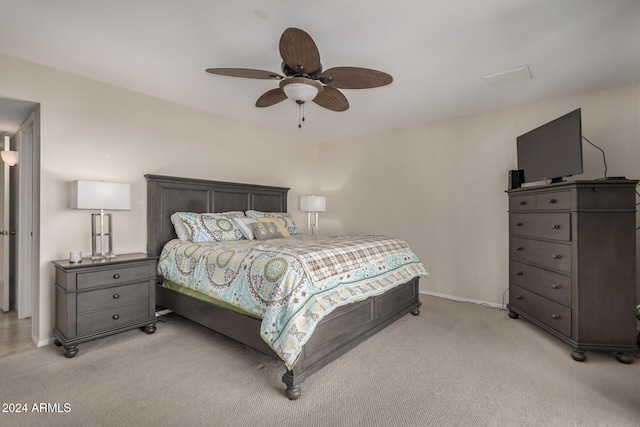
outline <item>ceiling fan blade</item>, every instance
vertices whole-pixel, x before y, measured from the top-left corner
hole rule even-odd
[[[313,102],[323,107],[333,111],[339,112],[346,111],[349,107],[348,101],[344,95],[337,89],[331,87],[325,86],[318,94],[313,100]]]
[[[283,33],[280,39],[279,47],[281,56],[286,65],[296,72],[302,72],[310,74],[320,69],[321,65],[319,52],[315,43],[309,34],[302,30],[297,28],[287,28]]]
[[[288,98],[287,97],[282,88],[277,88],[268,91],[263,94],[256,102],[256,107],[266,107],[274,105]]]
[[[237,68],[207,68],[206,72],[219,75],[224,75],[226,76],[237,77],[259,79],[281,79],[285,77],[276,73],[268,71],[262,70],[253,69]]]
[[[393,80],[392,76],[386,73],[379,71],[365,68],[355,67],[336,67],[326,70],[318,77],[324,83],[329,86],[342,89],[360,89],[373,88],[383,86],[390,84]],[[327,77],[332,77],[331,81],[325,81]]]

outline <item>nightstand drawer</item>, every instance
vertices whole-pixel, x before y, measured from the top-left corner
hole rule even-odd
[[[529,315],[548,326],[566,336],[571,336],[571,309],[554,302],[534,293],[528,291],[515,285],[510,285],[509,296],[509,304]]]
[[[135,284],[128,285],[94,291],[78,293],[77,298],[77,312],[80,313],[107,308],[130,303],[140,300],[144,300],[149,301],[149,282],[144,282]]]
[[[149,318],[149,301],[141,300],[129,304],[122,305],[103,310],[77,315],[77,335],[83,335],[115,328],[125,324],[144,320]]]
[[[94,271],[82,273],[78,273],[77,278],[77,289],[84,289],[101,286],[116,285],[120,283],[124,283],[137,280],[149,279],[149,268],[146,264],[144,265],[132,266],[128,267],[112,266],[111,268],[99,271]]]
[[[549,242],[523,238],[512,237],[511,250],[511,259],[552,269],[569,273],[572,271],[571,260],[571,246],[567,244]]]
[[[571,277],[540,268],[524,264],[514,261],[510,261],[510,283],[517,285],[566,306],[571,306]]]
[[[513,213],[509,216],[510,224],[510,233],[512,234],[532,237],[543,238],[567,242],[571,240],[570,223],[571,218],[569,213]]]

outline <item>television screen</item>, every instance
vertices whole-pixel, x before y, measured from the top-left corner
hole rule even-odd
[[[561,181],[563,177],[583,173],[582,150],[581,112],[579,108],[571,112],[524,134],[517,138],[517,155],[518,169],[524,170],[524,182],[531,182],[544,180]]]

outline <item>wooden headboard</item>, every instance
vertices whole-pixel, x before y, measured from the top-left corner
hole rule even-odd
[[[222,212],[236,210],[245,211],[250,209],[271,212],[287,212],[287,196],[289,188],[249,184],[225,182],[175,177],[148,174],[144,176],[147,180],[147,216],[148,238],[147,250],[150,255],[160,255],[164,245],[176,236],[170,217],[174,212],[194,212],[198,213],[215,212]]]

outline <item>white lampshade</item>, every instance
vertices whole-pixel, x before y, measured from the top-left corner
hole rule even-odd
[[[15,166],[18,162],[18,153],[15,151],[6,151],[6,150],[0,152],[0,158],[1,156],[3,162],[10,166]]]
[[[326,211],[326,196],[306,195],[308,196],[301,196],[300,201],[300,210],[306,212],[322,212]]]
[[[77,180],[70,183],[70,207],[73,209],[91,209],[120,210],[130,210],[130,184],[99,181],[91,181]]]
[[[290,78],[282,79],[279,84],[280,88],[282,88],[286,96],[300,105],[313,100],[323,88],[322,84],[315,80],[303,77],[292,77]]]
[[[304,83],[291,83],[286,85],[285,85],[283,89],[287,97],[295,101],[305,102],[313,100],[317,95],[319,90],[315,87]]]
[[[5,135],[4,138],[4,150],[0,152],[0,156],[5,164],[11,166],[15,166],[18,162],[19,159],[17,151],[10,151],[10,137]]]

